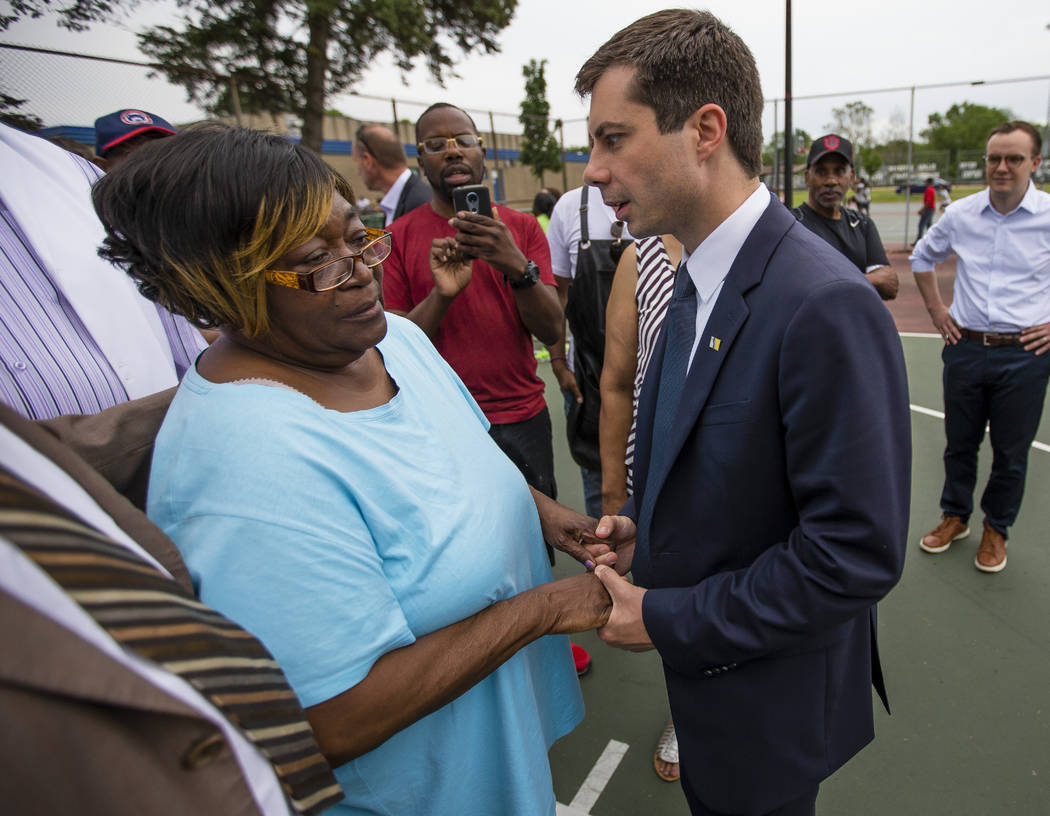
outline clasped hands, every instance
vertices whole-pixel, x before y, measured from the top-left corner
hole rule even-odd
[[[645,628],[642,616],[642,600],[647,590],[631,583],[624,575],[630,570],[634,552],[636,525],[627,516],[604,516],[596,522],[593,518],[573,511],[544,496],[537,503],[545,539],[558,549],[574,558],[595,574],[612,599],[612,608],[607,622],[597,629],[598,636],[607,645],[631,651],[645,651],[653,648],[653,644]]]

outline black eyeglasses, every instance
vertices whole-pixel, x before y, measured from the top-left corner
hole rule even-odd
[[[433,155],[445,153],[454,144],[462,149],[469,149],[484,146],[482,137],[472,133],[462,133],[449,137],[441,136],[429,138],[417,143],[417,148],[422,154]]]
[[[365,235],[359,242],[360,248],[343,257],[328,261],[305,273],[272,269],[264,270],[264,280],[277,285],[319,293],[334,289],[353,277],[358,260],[372,270],[388,257],[392,249],[392,235],[388,231],[372,228],[365,228]]]
[[[1026,161],[1029,157],[1019,154],[1015,154],[1003,156],[996,154],[989,154],[983,157],[989,168],[996,168],[1001,162],[1005,161],[1009,167],[1014,168],[1020,167],[1022,163]]]

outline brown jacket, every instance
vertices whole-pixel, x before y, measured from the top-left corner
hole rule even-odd
[[[105,816],[259,814],[238,763],[213,724],[56,623],[0,590],[0,797],[3,812],[21,815],[71,813]],[[64,469],[129,535],[151,553],[186,587],[190,587],[188,572],[172,542],[104,478],[60,439],[67,439],[126,489],[148,471],[152,442],[175,389],[88,416],[62,418],[33,424],[0,403],[0,423]]]

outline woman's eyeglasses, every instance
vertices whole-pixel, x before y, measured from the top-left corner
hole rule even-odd
[[[428,155],[444,154],[454,144],[463,150],[483,146],[483,141],[482,137],[472,133],[463,133],[448,137],[432,137],[417,143],[417,148],[420,153]]]
[[[314,292],[324,292],[338,287],[353,277],[358,260],[372,270],[389,256],[392,249],[392,235],[388,231],[371,228],[365,228],[365,242],[359,251],[325,263],[306,273],[271,269],[265,270],[264,277],[266,281],[277,285]]]

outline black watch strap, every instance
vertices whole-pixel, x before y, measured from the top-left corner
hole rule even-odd
[[[532,287],[539,282],[539,266],[533,261],[528,259],[523,276],[517,280],[509,280],[509,285],[514,289],[524,289]]]

